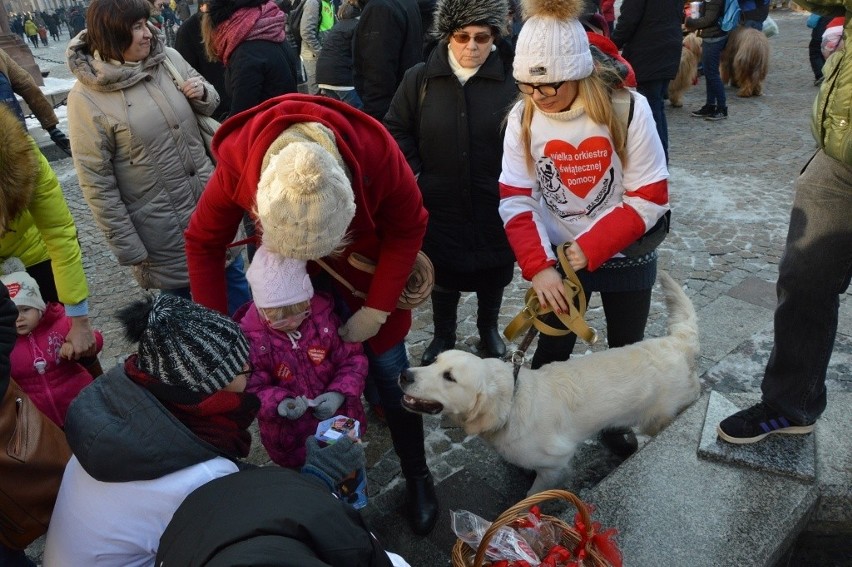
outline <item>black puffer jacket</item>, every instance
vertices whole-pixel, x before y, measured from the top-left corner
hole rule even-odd
[[[252,40],[241,43],[231,54],[225,73],[228,95],[232,98],[230,115],[234,115],[242,111],[253,107],[262,102],[280,95],[297,92],[297,78],[298,60],[290,45],[285,42],[279,43],[262,40]]]
[[[376,540],[371,536],[359,513],[335,498],[319,483],[291,470],[275,467],[265,467],[250,471],[244,471],[214,480],[197,489],[187,497],[178,509],[161,537],[155,564],[164,567],[259,565],[281,567],[391,567],[390,560]]]
[[[363,102],[363,111],[380,121],[384,118],[396,90],[407,70],[423,60],[423,32],[419,8],[416,0],[361,0],[363,11],[356,31],[354,45],[354,73],[355,87]]]
[[[320,84],[354,87],[353,68],[353,39],[359,21],[358,17],[338,21],[326,34],[323,41],[323,48],[318,56],[316,68],[316,82]]]
[[[697,30],[697,35],[703,38],[709,39],[722,37],[728,34],[719,27],[719,20],[723,16],[725,7],[725,0],[704,0],[701,5],[701,12],[699,18],[688,18],[685,23],[686,27],[691,30]]]
[[[612,37],[613,41],[631,65],[639,82],[672,79],[677,75],[681,53],[682,35],[681,26],[683,6],[682,0],[624,0]]]
[[[414,172],[419,175],[418,182],[429,217],[424,249],[440,273],[441,268],[467,273],[511,264],[515,261],[498,212],[499,199],[498,180],[501,171],[503,120],[517,93],[511,71],[510,56],[500,56],[512,49],[507,46],[491,54],[475,75],[463,87],[449,66],[447,40],[442,40],[432,52],[427,62],[413,68],[407,72],[385,118],[385,124],[400,146]],[[426,80],[425,92],[421,86]]]

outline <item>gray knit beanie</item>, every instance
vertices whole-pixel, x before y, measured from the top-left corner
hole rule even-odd
[[[222,389],[233,381],[237,373],[243,370],[248,359],[248,342],[237,324],[229,318],[217,312],[176,296],[162,294],[137,301],[120,310],[118,316],[124,325],[128,340],[138,343],[138,369],[153,376],[165,384],[182,387],[195,392],[210,394]]]

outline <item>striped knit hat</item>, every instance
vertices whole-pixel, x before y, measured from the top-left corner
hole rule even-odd
[[[248,359],[248,342],[237,324],[229,318],[219,313],[179,297],[161,294],[154,298],[150,297],[133,303],[120,311],[118,315],[124,325],[128,339],[139,343],[137,364],[139,369],[166,384],[185,388],[199,393],[211,394],[223,388],[233,381],[237,373],[243,370]]]

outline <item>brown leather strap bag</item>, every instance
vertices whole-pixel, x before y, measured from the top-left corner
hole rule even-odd
[[[47,530],[65,467],[72,454],[62,430],[42,414],[14,381],[10,380],[9,385],[0,405],[0,502],[0,543],[15,549],[24,549]]]

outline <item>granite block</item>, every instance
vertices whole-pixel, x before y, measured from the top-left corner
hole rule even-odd
[[[723,294],[704,307],[697,307],[702,356],[719,360],[732,351],[742,342],[753,335],[756,331],[771,324],[773,311],[765,307],[761,307]],[[736,313],[737,317],[732,317],[731,313]]]
[[[829,390],[827,409],[818,421],[816,444],[818,479],[821,496],[813,521],[817,523],[826,523],[845,524],[848,531],[852,531],[852,445],[849,434],[852,427],[852,414],[849,410],[852,405],[852,393]]]
[[[760,401],[760,394],[729,394],[723,395],[717,392],[710,392],[707,411],[698,451],[699,457],[744,466],[772,473],[786,475],[808,482],[814,482],[816,478],[816,435],[771,435],[759,443],[744,445],[730,444],[718,438],[716,429],[719,422],[729,416]],[[817,430],[819,435],[820,423]]]
[[[776,299],[775,282],[768,281],[755,277],[747,277],[729,290],[728,295],[733,298],[742,300],[757,306],[773,310],[775,309],[777,300]]]

